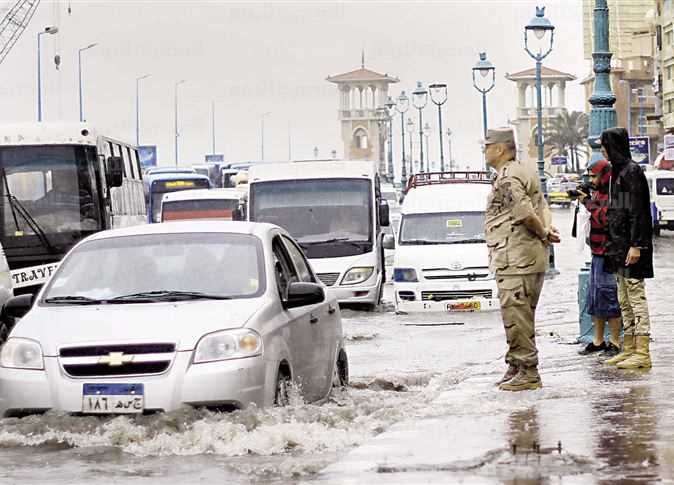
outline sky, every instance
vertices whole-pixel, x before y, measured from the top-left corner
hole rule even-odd
[[[186,80],[179,88],[179,163],[184,166],[203,162],[205,154],[212,152],[211,107],[215,101],[216,151],[230,160],[248,160],[261,158],[261,115],[265,112],[264,149],[266,160],[286,160],[292,158],[313,158],[314,147],[326,158],[334,148],[341,158],[343,150],[337,113],[339,100],[336,86],[324,78],[359,68],[363,50],[367,68],[398,77],[400,82],[391,86],[390,94],[396,97],[402,89],[411,92],[418,81],[448,83],[449,99],[443,109],[443,126],[452,128],[452,154],[459,163],[479,167],[481,160],[482,115],[480,94],[473,88],[471,70],[483,50],[497,69],[496,86],[488,97],[489,126],[502,126],[515,117],[516,89],[504,74],[533,67],[533,61],[523,50],[523,27],[535,14],[535,5],[547,5],[546,15],[556,26],[555,47],[544,65],[576,75],[580,81],[591,69],[583,59],[582,0],[538,0],[352,1],[348,2],[306,1],[239,2],[192,0],[43,1],[24,34],[0,67],[0,123],[36,121],[36,95],[37,32],[52,24],[60,27],[58,35],[42,35],[44,121],[76,121],[79,117],[78,92],[78,49],[95,42],[99,45],[82,53],[85,119],[106,135],[135,142],[135,105],[136,77],[151,75],[140,82],[140,143],[157,145],[159,165],[174,164],[174,90],[176,81]],[[430,157],[437,160],[437,108],[430,103],[423,115],[433,128],[430,144]],[[567,106],[573,110],[584,110],[583,90],[577,81],[567,88]],[[394,119],[394,152],[399,160],[400,146],[399,118]],[[57,52],[61,57],[60,69],[55,69],[53,58]],[[0,0],[0,7],[15,2]]]

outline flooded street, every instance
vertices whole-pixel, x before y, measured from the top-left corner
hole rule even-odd
[[[653,326],[653,369],[646,373],[606,369],[596,357],[578,357],[577,272],[583,261],[570,237],[572,211],[555,210],[555,219],[565,241],[556,254],[560,276],[546,282],[540,307],[537,331],[544,389],[537,391],[511,394],[498,391],[492,384],[503,373],[504,338],[499,316],[493,313],[447,315],[435,317],[394,315],[389,298],[382,312],[370,313],[347,310],[343,312],[350,361],[351,387],[333,394],[326,403],[306,405],[296,397],[291,407],[260,410],[252,408],[225,415],[196,409],[150,416],[101,418],[52,414],[0,420],[0,483],[90,483],[96,480],[130,483],[291,483],[308,482],[335,483],[628,483],[671,482],[674,478],[674,389],[671,368],[674,358],[670,290],[674,285],[674,237],[666,232],[656,243],[656,278],[648,284]]]

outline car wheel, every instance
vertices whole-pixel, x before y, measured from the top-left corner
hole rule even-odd
[[[275,396],[274,401],[274,405],[280,407],[284,407],[289,405],[290,401],[290,391],[292,384],[291,378],[284,369],[279,369],[276,386]]]
[[[348,386],[349,380],[349,371],[348,358],[346,352],[341,349],[339,355],[334,367],[332,385],[333,388],[343,388]]]

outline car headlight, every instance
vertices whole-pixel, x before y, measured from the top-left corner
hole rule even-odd
[[[240,329],[238,330],[230,330],[217,332],[205,335],[198,343],[194,354],[194,364],[201,363],[232,359],[251,357],[262,354],[263,345],[261,336],[257,332],[247,329]]]
[[[0,366],[7,368],[25,369],[40,370],[44,369],[44,364],[42,350],[39,343],[30,339],[20,338],[9,338],[0,351]]]
[[[393,278],[394,282],[418,282],[417,274],[415,269],[411,268],[394,268],[394,274]]]
[[[370,278],[373,273],[374,269],[373,267],[354,267],[349,270],[345,275],[342,280],[341,285],[349,285],[358,284],[364,282]]]

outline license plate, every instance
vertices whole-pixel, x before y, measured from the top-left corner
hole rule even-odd
[[[481,307],[481,303],[477,301],[467,301],[469,302],[453,303],[447,304],[447,311],[454,312],[467,312],[480,311]]]
[[[143,384],[83,384],[82,412],[96,414],[125,414],[142,413],[144,408],[144,388]]]

